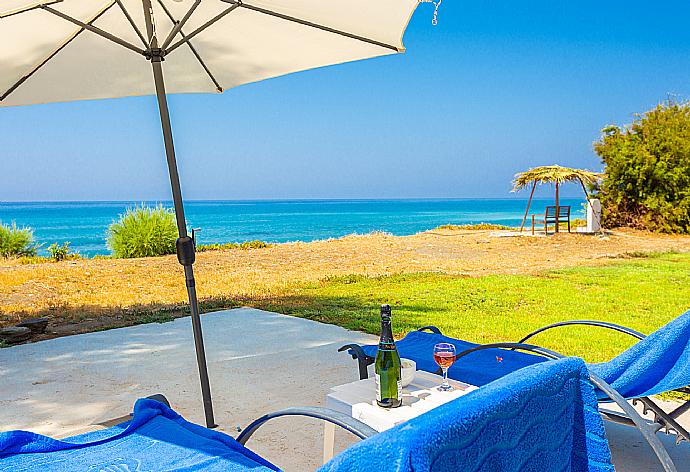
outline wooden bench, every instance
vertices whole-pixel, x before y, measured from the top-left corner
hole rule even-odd
[[[571,225],[570,218],[571,206],[547,206],[544,214],[532,214],[532,234],[535,235],[535,225],[539,223],[543,224],[545,234],[548,234],[548,225],[553,224],[555,228],[555,232],[559,232],[559,223],[567,221],[568,232],[571,232]],[[537,217],[544,217],[541,219],[537,220]]]

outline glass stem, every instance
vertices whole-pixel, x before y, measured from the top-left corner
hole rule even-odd
[[[447,387],[449,386],[447,378],[448,368],[444,368],[442,369],[443,377],[443,387]]]

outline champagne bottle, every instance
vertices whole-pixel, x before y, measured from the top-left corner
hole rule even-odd
[[[381,308],[381,334],[375,361],[376,392],[377,396],[376,400],[378,405],[385,408],[393,408],[401,406],[402,402],[401,369],[401,363],[392,334],[391,319],[391,309],[389,305],[383,305]]]

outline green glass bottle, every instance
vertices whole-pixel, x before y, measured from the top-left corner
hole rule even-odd
[[[377,396],[376,400],[378,405],[384,408],[393,408],[401,406],[402,402],[401,369],[401,363],[392,334],[391,319],[391,309],[389,305],[383,305],[381,308],[381,334],[375,361],[376,392]]]

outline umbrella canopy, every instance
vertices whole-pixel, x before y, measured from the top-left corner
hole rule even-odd
[[[513,192],[519,191],[527,187],[531,184],[532,188],[526,211],[521,226],[521,232],[524,227],[525,222],[537,184],[551,183],[555,183],[555,202],[558,215],[559,199],[559,188],[560,184],[568,182],[580,182],[586,197],[589,198],[586,185],[595,183],[603,177],[603,174],[580,169],[570,168],[557,165],[543,166],[532,168],[530,170],[516,174],[513,183]],[[559,232],[559,225],[556,223],[555,232]]]
[[[193,240],[188,236],[166,93],[193,93],[220,92],[231,87],[312,68],[403,52],[402,36],[419,0],[249,0],[50,0],[30,3],[26,0],[4,0],[0,5],[0,107],[156,94],[157,98],[178,229],[177,254],[184,271],[189,301],[207,427],[215,425],[193,269],[195,252]]]
[[[405,51],[401,38],[419,0],[352,0],[344,1],[308,0],[183,0],[152,0],[152,19],[158,46],[164,50],[167,93],[198,93],[221,92],[231,87],[303,70]],[[145,56],[151,44],[141,0],[53,0],[30,4],[28,0],[4,0],[0,5],[0,106],[6,106],[156,94],[150,68]]]

